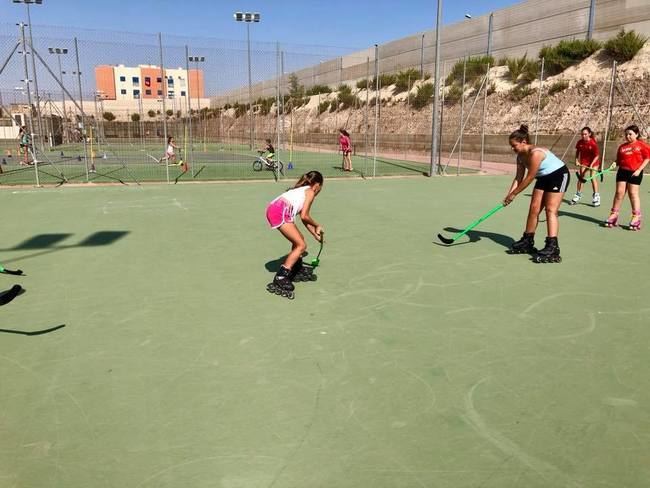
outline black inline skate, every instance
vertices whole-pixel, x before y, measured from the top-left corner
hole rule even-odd
[[[560,249],[558,243],[557,237],[547,237],[545,241],[545,247],[535,254],[532,259],[536,263],[559,263],[563,260],[560,255]]]
[[[299,282],[316,281],[317,277],[314,273],[314,267],[307,264],[303,263],[302,258],[299,258],[292,268],[290,278],[294,282]]]
[[[512,244],[510,248],[507,252],[510,254],[535,254],[538,252],[534,245],[534,233],[527,233],[525,231],[521,239]]]
[[[290,270],[281,265],[280,268],[276,274],[272,282],[267,285],[267,289],[270,293],[274,293],[293,300],[295,296],[294,291],[294,286],[290,277]]]

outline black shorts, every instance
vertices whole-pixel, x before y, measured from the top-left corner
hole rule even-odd
[[[631,175],[635,172],[619,168],[616,175],[616,182],[622,182],[620,181],[626,182],[629,184],[640,185],[642,181],[643,177],[643,172],[638,176],[635,177]]]
[[[564,166],[547,175],[539,177],[537,179],[534,189],[539,190],[543,190],[544,192],[555,193],[564,193],[569,185],[570,177],[568,167]]]

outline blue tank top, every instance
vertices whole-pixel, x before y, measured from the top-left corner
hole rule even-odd
[[[549,150],[538,148],[533,149],[533,151],[538,150],[544,152],[545,156],[541,163],[536,175],[536,178],[542,177],[547,175],[565,166],[565,163],[561,160]]]

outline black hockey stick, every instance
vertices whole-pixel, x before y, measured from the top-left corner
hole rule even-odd
[[[13,270],[7,269],[0,265],[0,273],[14,275],[23,275],[23,271],[21,269]]]
[[[66,326],[64,323],[60,325],[56,326],[45,329],[28,332],[24,331],[7,329],[0,329],[0,333],[9,333],[22,335],[31,336],[46,334],[52,332],[53,332]]]
[[[6,291],[0,295],[0,306],[5,305],[11,302],[16,297],[24,292],[24,290],[21,286],[16,284],[12,286],[12,288]]]

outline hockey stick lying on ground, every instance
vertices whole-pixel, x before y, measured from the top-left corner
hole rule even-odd
[[[438,234],[438,237],[441,242],[448,245],[454,242],[484,221],[503,208],[504,208],[503,202],[498,205],[482,216],[478,219],[474,221],[464,229],[458,233],[451,239]]]
[[[0,273],[14,275],[23,275],[23,271],[21,269],[13,270],[7,269],[0,265]]]
[[[587,178],[581,177],[579,173],[577,172],[575,173],[578,180],[583,184],[592,180],[596,178],[605,173],[613,171],[617,167],[616,162],[613,162],[609,167],[598,172]]]
[[[323,249],[324,237],[324,233],[325,232],[321,231],[320,248],[316,258],[311,261],[311,266],[315,268],[315,267],[319,266],[320,262],[320,256]]]
[[[24,290],[21,286],[16,284],[12,286],[12,288],[6,291],[0,295],[0,306],[5,305],[11,302],[16,297],[24,292]]]
[[[21,335],[32,336],[46,334],[57,330],[62,328],[66,326],[64,323],[60,325],[56,326],[45,329],[28,332],[24,331],[7,329],[0,329],[0,332],[5,333],[19,334]]]

